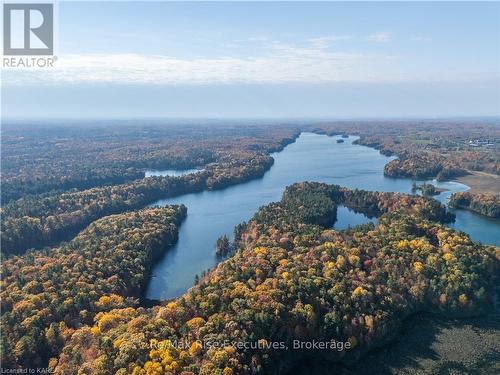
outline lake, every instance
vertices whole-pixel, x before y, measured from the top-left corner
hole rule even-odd
[[[184,293],[193,284],[195,275],[201,273],[217,264],[214,245],[218,237],[225,234],[231,237],[235,226],[243,221],[249,221],[260,206],[280,200],[285,187],[296,182],[309,180],[368,190],[394,192],[411,193],[413,180],[388,178],[383,175],[384,165],[393,158],[382,155],[375,149],[353,144],[357,137],[346,138],[344,143],[336,143],[340,136],[332,137],[310,133],[302,133],[298,139],[280,152],[272,154],[275,161],[273,166],[262,178],[216,191],[205,191],[157,201],[151,205],[184,204],[188,209],[188,214],[179,231],[179,240],[152,269],[152,275],[144,296],[150,299],[163,300],[176,297]],[[462,210],[455,210],[456,222],[450,226],[468,233],[472,239],[485,243],[500,245],[500,222]],[[363,215],[355,213],[344,207],[339,207],[338,220],[333,227],[338,230],[371,221]],[[434,197],[444,203],[453,192],[468,190],[467,186],[454,182],[442,182],[430,181],[435,185],[448,190]]]

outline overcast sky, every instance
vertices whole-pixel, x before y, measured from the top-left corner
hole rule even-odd
[[[415,117],[500,115],[500,2],[470,3],[461,2],[439,3],[208,3],[114,3],[59,3],[59,39],[57,68],[32,71],[2,71],[2,115],[9,118],[192,117]]]

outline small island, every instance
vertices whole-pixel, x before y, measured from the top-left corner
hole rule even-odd
[[[434,196],[438,195],[442,192],[446,190],[444,189],[438,188],[435,186],[431,184],[427,183],[423,183],[422,185],[417,185],[414,181],[412,188],[412,192],[415,193],[419,191],[425,196]]]
[[[256,340],[260,346],[268,345],[267,336],[289,345],[294,341],[313,336],[322,342],[338,341],[345,344],[342,349],[307,353],[298,351],[294,353],[298,360],[322,361],[330,366],[353,363],[369,351],[392,340],[406,317],[423,312],[432,312],[443,317],[467,317],[483,313],[490,306],[498,267],[497,248],[472,241],[467,235],[445,226],[454,219],[443,205],[433,199],[414,195],[367,191],[311,182],[288,185],[280,201],[261,207],[243,228],[234,254],[200,277],[189,291],[179,297],[152,308],[126,304],[127,288],[110,295],[95,293],[95,307],[86,321],[76,313],[72,332],[62,322],[60,332],[70,337],[56,353],[66,353],[53,361],[57,372],[77,373],[80,368],[96,368],[95,363],[106,363],[111,373],[124,373],[123,369],[132,368],[136,374],[147,374],[150,369],[173,369],[172,374],[243,374],[254,362],[260,366],[260,374],[275,373],[289,363],[289,355],[283,350],[264,350],[248,353],[238,348],[208,350],[196,343],[214,338],[242,342],[250,337],[264,337]],[[335,219],[338,205],[375,212],[379,220],[376,226],[352,228],[346,231],[331,230],[331,221]],[[22,281],[23,293],[16,291],[10,319],[21,319],[15,307],[22,306],[29,313],[31,295],[23,290],[36,285],[30,281]],[[221,248],[227,248],[230,239],[223,235],[218,242]],[[33,355],[45,354],[43,345],[32,347]],[[121,357],[121,350],[132,345],[138,348]],[[9,274],[9,288],[18,288],[16,279]],[[186,348],[178,349],[173,343],[192,342]],[[20,273],[27,274],[31,266],[27,261]],[[9,344],[22,339],[9,333]],[[49,273],[46,265],[39,273]]]

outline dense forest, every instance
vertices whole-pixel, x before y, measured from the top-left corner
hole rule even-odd
[[[298,136],[298,128],[291,126],[254,126],[167,124],[151,121],[149,125],[131,125],[126,122],[95,124],[78,123],[70,124],[32,125],[28,124],[4,125],[2,131],[2,185],[1,198],[3,203],[31,194],[35,194],[72,189],[86,189],[98,186],[122,183],[143,178],[145,169],[179,169],[200,168],[212,163],[243,163],[252,156],[267,154],[280,150]]]
[[[28,248],[49,245],[75,234],[93,220],[109,214],[140,207],[154,200],[182,193],[221,188],[261,176],[274,163],[270,153],[281,149],[295,139],[301,130],[330,134],[355,134],[361,136],[357,143],[377,148],[386,155],[397,155],[398,159],[389,162],[383,172],[388,176],[395,177],[451,179],[467,174],[469,170],[499,174],[500,130],[488,123],[481,124],[434,122],[411,123],[407,122],[335,122],[312,126],[284,125],[168,125],[153,123],[149,125],[110,124],[92,125],[39,125],[5,126],[2,130],[2,229],[3,254],[21,253]],[[168,178],[155,181],[143,178],[145,169],[198,168],[203,171],[197,175],[172,180]],[[470,147],[469,141],[486,138],[493,146]]]
[[[384,169],[384,176],[398,178],[427,179],[435,178],[439,181],[453,180],[471,174],[471,178],[465,183],[479,186],[476,201],[488,201],[488,208],[479,208],[479,204],[474,207],[467,204],[454,205],[458,207],[467,209],[495,217],[495,213],[500,210],[498,179],[500,175],[500,128],[495,120],[475,122],[465,120],[461,121],[426,121],[358,122],[348,121],[327,123],[310,127],[312,131],[333,135],[348,133],[361,137],[355,143],[378,149],[384,155],[398,157],[387,163]],[[486,178],[491,181],[487,184],[483,183]],[[483,193],[487,193],[486,197],[481,197]],[[433,194],[427,189],[427,193]]]
[[[473,193],[469,192],[461,192],[452,194],[450,198],[449,205],[456,208],[466,208],[483,215],[495,218],[500,219],[500,197],[497,195],[484,193],[484,194]]]
[[[466,170],[457,166],[444,157],[438,155],[418,154],[390,161],[384,168],[384,175],[391,177],[405,177],[417,179],[426,179],[436,177],[438,181],[449,180],[456,177],[462,176],[467,174]]]
[[[217,255],[227,257],[213,269],[198,276],[192,288],[179,298],[149,307],[139,301],[155,260],[177,241],[178,227],[187,214],[186,207],[143,208],[156,200],[192,192],[222,188],[263,176],[275,162],[270,154],[292,142],[302,130],[339,135],[358,134],[358,143],[398,157],[385,165],[386,176],[397,177],[450,179],[473,171],[499,175],[499,130],[489,124],[429,122],[339,122],[310,125],[245,126],[164,125],[36,126],[4,127],[2,131],[1,284],[1,366],[19,368],[49,365],[60,374],[264,374],[290,370],[302,358],[347,364],[392,338],[404,318],[421,311],[461,317],[483,312],[491,302],[492,288],[500,259],[500,248],[472,241],[467,235],[444,226],[455,218],[445,207],[431,197],[355,190],[313,182],[298,183],[288,187],[279,201],[260,208],[249,222],[237,225],[233,244],[224,234],[215,245]],[[468,209],[493,217],[500,217],[499,193],[454,193],[449,206]],[[378,218],[377,224],[367,224],[341,231],[332,230],[339,205]],[[320,351],[286,350],[295,341],[339,342],[340,348]],[[177,177],[145,177],[145,170],[194,168],[200,171]],[[429,196],[438,193],[430,184],[414,187]]]
[[[30,247],[41,247],[67,238],[93,221],[106,215],[142,207],[158,199],[208,189],[220,189],[232,184],[240,183],[263,175],[274,162],[271,156],[257,154],[246,154],[244,158],[208,165],[203,171],[179,177],[150,177],[119,185],[99,187],[90,189],[39,195],[30,195],[8,203],[1,208],[2,218],[1,229],[2,251],[5,255],[21,253]]]
[[[471,241],[468,236],[445,227],[441,223],[453,219],[439,203],[424,197],[343,189],[337,186],[314,183],[300,183],[287,188],[281,201],[261,208],[240,234],[235,254],[200,278],[197,284],[184,295],[163,305],[150,308],[108,305],[95,315],[93,324],[82,326],[63,342],[60,354],[49,361],[58,373],[113,374],[221,374],[268,373],[289,368],[304,355],[313,355],[328,361],[350,363],[370,349],[387,341],[395,334],[402,319],[418,311],[429,311],[458,316],[475,314],[487,308],[491,295],[492,282],[500,261],[500,249]],[[364,225],[340,232],[329,229],[337,203],[380,214],[378,225]],[[343,344],[342,348],[312,351],[286,349],[294,340],[307,341],[313,339],[327,342],[334,340]],[[284,342],[285,347],[272,347]]]
[[[382,154],[390,156],[395,155],[399,158],[388,163],[384,172],[387,176],[394,177],[427,178],[438,178],[438,180],[446,180],[465,174],[469,171],[480,171],[500,175],[500,130],[494,121],[490,123],[486,121],[479,122],[435,120],[437,121],[386,121],[332,122],[310,127],[314,131],[331,135],[345,133],[359,135],[360,139],[356,143],[378,149]]]
[[[186,214],[185,206],[168,206],[163,208],[151,208],[104,218],[93,223],[71,241],[57,248],[29,252],[21,256],[15,256],[2,262],[1,301],[1,362],[4,367],[23,367],[46,366],[51,357],[58,356],[65,342],[71,338],[76,329],[92,323],[99,311],[130,306],[135,306],[147,281],[152,262],[177,240],[178,227]]]
[[[27,195],[63,191],[76,188],[80,190],[105,185],[120,184],[143,178],[145,169],[176,169],[203,168],[211,163],[220,164],[249,159],[249,154],[267,155],[282,148],[293,140],[304,130],[327,134],[352,134],[361,136],[357,143],[379,149],[384,155],[397,155],[399,159],[390,163],[386,169],[386,175],[397,177],[436,177],[447,179],[465,173],[469,170],[500,174],[499,152],[500,142],[500,132],[497,126],[488,122],[404,121],[337,121],[311,125],[291,124],[284,125],[184,124],[174,124],[151,121],[144,125],[117,122],[62,124],[43,125],[39,124],[4,125],[2,131],[2,189],[1,196],[3,204]]]

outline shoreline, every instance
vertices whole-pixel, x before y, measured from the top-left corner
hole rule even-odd
[[[468,170],[469,174],[455,178],[451,181],[459,182],[469,187],[471,193],[491,193],[496,195],[500,195],[500,192],[498,188],[500,185],[500,176],[488,173],[482,172],[473,171],[469,171]]]
[[[219,186],[213,189],[205,189],[189,193],[181,193],[177,195],[168,197],[164,197],[149,203],[147,206],[150,206],[166,204],[172,204],[169,200],[171,198],[179,198],[185,195],[194,194],[203,194],[209,191],[221,190],[221,191],[239,186],[244,185],[254,180],[262,179],[274,166],[274,162],[263,171],[262,175],[254,176],[246,180],[242,180],[223,186]],[[286,145],[283,145],[280,149],[268,154],[266,154],[275,160],[276,155],[284,151],[286,147],[297,142],[297,141],[301,136],[308,135],[325,136],[334,139],[342,136],[339,134],[323,134],[320,132],[313,130],[303,130],[298,132],[294,138],[289,140]],[[141,297],[149,301],[148,303],[163,303],[172,299],[177,298],[188,291],[192,284],[191,282],[190,285],[183,292],[178,295],[169,297],[165,299],[161,298],[148,298],[145,292]],[[356,143],[360,136],[353,134],[349,134],[349,138],[351,138],[353,143],[360,147],[364,147],[381,152],[375,147],[369,146]],[[437,196],[450,191],[452,189],[437,187],[439,194],[433,196],[435,200]],[[460,210],[471,212],[474,215],[481,217],[491,218],[469,209],[464,208],[460,208]],[[462,184],[469,190],[472,187],[457,180],[446,180],[445,182],[452,182]],[[405,180],[411,182],[413,179],[406,177],[384,177]],[[435,179],[422,182],[434,184]],[[409,191],[404,193],[407,194],[413,194]],[[151,282],[153,275],[152,275],[148,282]],[[447,202],[441,202],[444,204],[447,206]],[[386,155],[380,154],[389,159]],[[217,265],[219,261],[213,265]],[[382,170],[380,173],[383,174]]]

